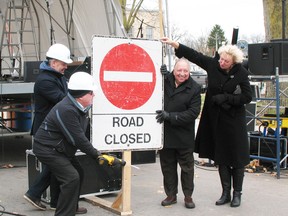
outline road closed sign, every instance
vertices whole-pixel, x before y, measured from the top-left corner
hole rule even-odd
[[[160,72],[161,60],[162,55],[161,51],[162,45],[159,41],[119,38],[95,36],[92,42],[93,55],[92,58],[92,74],[99,88],[95,93],[92,111],[92,142],[93,146],[102,151],[142,150],[159,149],[162,147],[162,138],[163,134],[162,129],[163,125],[157,123],[155,118],[156,114],[155,111],[162,108],[163,95],[162,94],[162,76]]]

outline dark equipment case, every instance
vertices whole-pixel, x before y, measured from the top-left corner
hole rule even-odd
[[[112,167],[103,165],[99,165],[96,160],[89,156],[80,152],[76,154],[76,155],[84,171],[84,178],[82,186],[80,192],[80,198],[90,195],[99,195],[118,192],[121,188],[122,180],[122,167],[118,166]],[[28,183],[29,187],[32,185],[37,175],[41,172],[42,168],[42,164],[35,156],[31,150],[26,150],[26,160],[28,171]],[[42,197],[42,200],[48,203],[50,202],[50,189],[48,188]]]

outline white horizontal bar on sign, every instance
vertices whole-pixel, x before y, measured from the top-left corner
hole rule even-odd
[[[104,81],[111,81],[130,82],[152,82],[153,80],[153,72],[147,72],[123,71],[104,71]]]

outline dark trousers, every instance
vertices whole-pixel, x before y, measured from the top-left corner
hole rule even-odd
[[[160,159],[160,163],[163,176],[164,188],[165,192],[167,196],[176,196],[178,192],[178,176],[177,165],[179,164],[181,171],[181,182],[183,193],[186,196],[191,197],[194,189],[194,157],[192,149],[167,149],[165,148],[159,151]]]
[[[36,178],[31,186],[27,192],[29,196],[30,196],[34,199],[41,200],[41,197],[42,195],[49,186],[50,186],[50,191],[51,195],[50,206],[55,207],[56,207],[59,194],[59,184],[54,175],[51,175],[51,173],[49,167],[44,164],[42,164],[42,169],[38,176]]]
[[[58,151],[51,149],[53,148],[48,148],[39,144],[34,144],[33,149],[35,154],[41,162],[47,165],[51,171],[56,177],[60,184],[60,192],[56,209],[55,216],[71,215],[71,216],[75,215],[77,207],[79,197],[80,193],[80,188],[83,178],[84,172],[76,156],[72,157],[67,157],[62,153],[56,152]]]

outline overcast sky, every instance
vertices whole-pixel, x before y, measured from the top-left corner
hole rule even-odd
[[[161,0],[164,8],[167,1],[169,20],[170,25],[176,24],[183,31],[187,30],[188,32],[196,37],[203,35],[209,34],[215,24],[218,24],[223,29],[228,40],[231,40],[234,26],[239,28],[238,40],[243,35],[250,37],[254,35],[265,35],[264,29],[263,5],[261,0]],[[158,4],[159,0],[144,0],[144,4]]]

